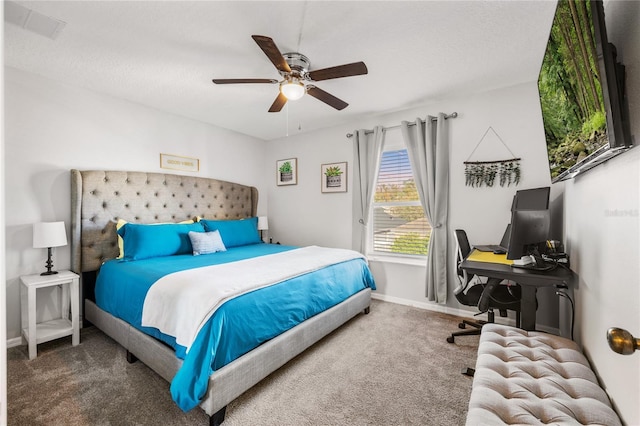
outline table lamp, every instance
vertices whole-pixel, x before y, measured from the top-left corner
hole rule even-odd
[[[66,233],[64,222],[60,221],[61,222],[49,222],[35,223],[33,226],[33,248],[48,248],[48,259],[46,263],[47,270],[40,275],[51,275],[59,273],[52,270],[53,265],[52,260],[52,247],[66,246],[67,242]]]
[[[268,230],[268,220],[267,216],[260,216],[262,217],[258,217],[258,221],[257,228],[260,232],[260,237],[262,240],[263,236],[262,233],[264,230]]]

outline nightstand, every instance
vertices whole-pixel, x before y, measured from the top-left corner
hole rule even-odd
[[[21,277],[22,321],[22,332],[28,343],[30,360],[37,357],[37,345],[54,339],[72,335],[72,346],[78,345],[80,340],[79,325],[79,276],[71,271],[61,271],[53,275],[30,275]],[[51,320],[36,324],[36,294],[38,289],[52,286],[61,286],[61,318]],[[71,318],[69,318],[69,308],[71,308]]]

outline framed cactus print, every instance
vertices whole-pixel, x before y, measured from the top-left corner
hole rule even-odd
[[[325,193],[342,192],[347,192],[347,162],[341,162],[337,163],[321,164],[321,192]]]
[[[276,164],[277,184],[278,186],[287,185],[297,185],[297,158],[289,158],[291,159],[278,160]]]

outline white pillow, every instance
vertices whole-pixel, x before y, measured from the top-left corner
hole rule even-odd
[[[225,246],[218,230],[210,232],[195,232],[191,231],[188,233],[193,249],[193,256],[204,254],[208,254],[227,250]]]

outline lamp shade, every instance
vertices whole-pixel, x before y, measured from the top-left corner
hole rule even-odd
[[[264,230],[268,230],[268,220],[267,216],[259,216],[258,219],[257,229],[261,231]]]
[[[33,248],[48,248],[68,245],[67,244],[66,232],[64,222],[60,221],[61,222],[49,222],[35,223],[33,226]]]
[[[287,99],[292,101],[297,100],[303,97],[305,93],[305,89],[304,85],[300,82],[292,80],[293,81],[287,81],[282,84],[280,88],[281,92]]]

